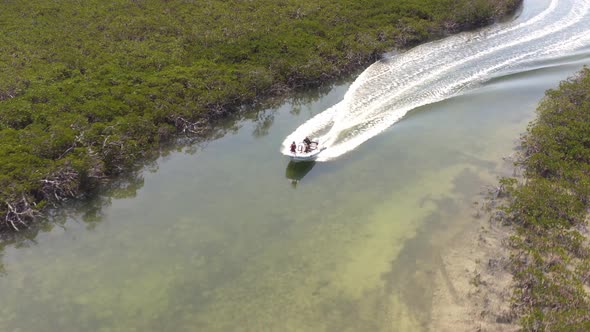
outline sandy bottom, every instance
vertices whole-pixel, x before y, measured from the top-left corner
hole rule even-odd
[[[510,228],[488,220],[488,216],[484,215],[480,218],[475,218],[474,223],[455,236],[452,246],[441,253],[442,265],[435,279],[435,288],[433,296],[432,317],[429,331],[518,331],[517,320],[512,317],[509,309],[512,285],[512,276],[506,267],[508,259],[508,248],[504,245],[505,241],[510,234]]]

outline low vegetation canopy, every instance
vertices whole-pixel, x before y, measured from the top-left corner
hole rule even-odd
[[[524,331],[590,331],[590,252],[588,240],[588,213],[590,206],[590,69],[584,69],[578,76],[562,83],[558,89],[548,91],[544,100],[538,108],[538,117],[529,127],[522,139],[523,155],[520,164],[524,168],[526,181],[520,184],[516,178],[505,178],[500,181],[509,201],[503,208],[503,218],[515,224],[518,232],[510,240],[513,249],[512,266],[516,283],[513,301],[514,313],[520,317]]]

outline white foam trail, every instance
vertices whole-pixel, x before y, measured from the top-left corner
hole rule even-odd
[[[472,39],[486,38],[488,39],[496,37],[518,29],[521,29],[538,22],[544,19],[556,9],[559,2],[558,0],[552,0],[548,7],[539,14],[535,16],[531,19],[512,26],[496,25],[479,33],[475,37],[471,34],[461,34],[445,39],[445,48],[453,50],[455,47],[460,46]],[[402,66],[414,62],[419,61],[425,57],[430,57],[436,54],[437,55],[441,51],[440,47],[436,47],[436,42],[418,45],[414,50],[415,51],[421,47],[426,49],[426,51],[420,54],[420,57],[410,58],[412,57],[405,57],[398,65]],[[387,74],[391,69],[368,78],[371,80]]]
[[[566,1],[552,0],[547,8],[525,21],[496,26],[476,33],[466,33],[417,47],[388,61],[377,62],[364,71],[350,87],[342,101],[309,120],[287,137],[283,143],[282,151],[286,154],[288,145],[293,141],[300,141],[303,136],[319,137],[320,141],[329,148],[320,155],[319,161],[330,160],[352,150],[364,142],[387,129],[414,108],[446,99],[455,96],[474,84],[489,79],[491,74],[543,57],[552,56],[589,45],[590,20],[588,16],[590,1]]]

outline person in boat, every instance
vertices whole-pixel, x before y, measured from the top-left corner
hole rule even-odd
[[[311,143],[312,143],[310,139],[308,138],[310,137],[305,137],[305,139],[303,141],[305,145],[305,153],[311,152],[309,151],[311,150],[310,147]]]
[[[293,141],[291,145],[290,146],[290,152],[294,154],[296,153],[296,145],[294,141]]]

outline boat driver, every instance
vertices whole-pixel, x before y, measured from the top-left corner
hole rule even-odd
[[[305,153],[310,152],[311,148],[311,146],[310,146],[312,142],[309,138],[309,137],[306,136],[304,140],[303,141],[305,144]]]

